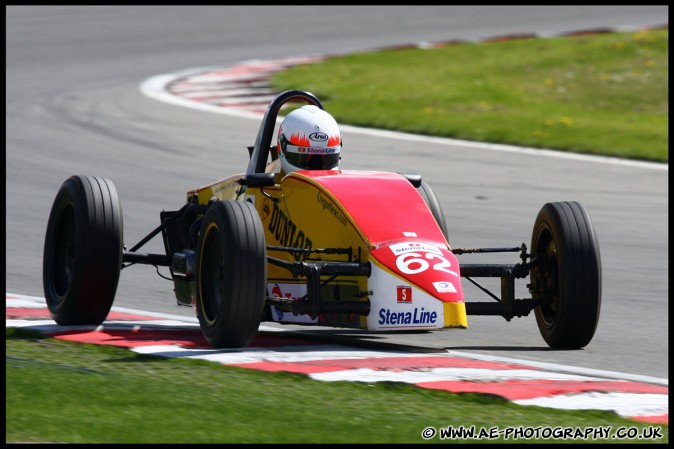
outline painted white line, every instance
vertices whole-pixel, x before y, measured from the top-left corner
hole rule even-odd
[[[34,299],[26,297],[27,298],[9,298],[9,294],[6,300],[6,307],[19,308],[33,308],[38,309],[46,308],[45,300],[36,298]]]
[[[338,344],[304,344],[275,347],[252,347],[232,349],[192,348],[185,348],[175,345],[165,345],[141,346],[133,348],[135,352],[160,356],[168,356],[175,357],[177,353],[182,357],[205,359],[223,364],[243,364],[264,362],[275,363],[301,363],[325,360],[360,360],[391,357],[412,359],[419,358],[420,354],[404,353],[400,352],[374,351],[346,346]]]
[[[34,307],[42,307],[46,307],[45,299],[44,297],[40,297],[24,295],[20,295],[16,294],[6,293],[6,304],[20,304],[24,302],[30,304],[34,304]],[[20,305],[15,307],[21,307]],[[33,307],[29,305],[28,307]]]
[[[609,371],[578,367],[573,367],[545,362],[539,362],[528,360],[497,356],[463,352],[459,351],[450,351],[450,354],[473,359],[494,362],[514,363],[529,366],[536,367],[545,370],[552,370],[558,372],[565,372],[583,375],[595,376],[607,379],[624,380],[647,383],[658,385],[668,386],[668,379]]]
[[[310,376],[316,380],[329,381],[379,382],[383,381],[409,383],[416,384],[429,382],[448,381],[493,382],[503,382],[512,380],[525,381],[534,380],[590,382],[603,380],[597,378],[533,370],[519,370],[509,369],[505,370],[474,368],[446,368],[439,367],[422,370],[406,371],[377,370],[365,368],[352,369],[321,373],[314,373]]]
[[[117,312],[133,314],[152,317],[159,318],[163,318],[180,322],[185,323],[199,324],[198,317],[188,317],[177,315],[155,312],[151,312],[130,308],[112,306],[111,310]],[[274,327],[262,325],[259,328],[260,331],[277,332],[275,331],[281,332],[284,330]]]
[[[100,325],[75,325],[63,326],[56,324],[53,320],[19,319],[6,319],[6,327],[11,328],[34,328],[42,332],[81,331],[103,331],[126,330],[133,328],[155,329],[165,327],[174,330],[199,330],[198,324],[196,325],[175,320],[160,320],[154,321],[114,320],[106,321]]]
[[[188,317],[177,315],[155,312],[150,312],[131,308],[121,307],[117,307],[113,306],[110,310],[117,312],[138,315],[152,317],[157,318],[161,318],[191,323],[198,324],[198,317]]]
[[[521,405],[531,405],[549,408],[570,410],[591,409],[613,411],[624,417],[653,416],[668,414],[668,395],[656,394],[644,394],[609,392],[589,392],[583,393],[539,397],[530,399],[515,400],[511,402]]]
[[[55,332],[64,329],[64,327],[58,325],[52,320],[34,320],[12,319],[6,319],[6,328],[14,328],[33,327],[38,328],[42,331],[49,332]]]

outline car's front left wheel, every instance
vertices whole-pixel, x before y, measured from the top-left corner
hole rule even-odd
[[[196,310],[202,332],[209,344],[214,347],[244,347],[249,345],[255,337],[260,324],[265,301],[267,269],[266,250],[263,227],[257,212],[252,204],[244,201],[229,200],[216,202],[209,207],[201,225],[197,246],[197,261],[195,285],[196,295]]]

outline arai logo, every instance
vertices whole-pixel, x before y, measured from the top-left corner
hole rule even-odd
[[[325,133],[321,132],[315,132],[311,134],[310,133],[309,138],[310,140],[320,142],[327,141],[329,136]]]

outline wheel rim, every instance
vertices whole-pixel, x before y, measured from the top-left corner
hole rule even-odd
[[[53,280],[53,287],[55,292],[58,297],[63,297],[67,292],[72,282],[75,263],[75,250],[76,230],[75,215],[72,207],[67,207],[63,212],[57,229],[55,233],[55,243],[56,253],[53,258],[52,266]]]
[[[537,246],[544,249],[544,254],[545,260],[543,264],[535,269],[532,276],[535,280],[535,294],[540,303],[538,309],[538,314],[543,325],[548,328],[553,327],[557,316],[559,300],[558,267],[557,249],[554,241],[547,232],[539,237]]]
[[[220,231],[213,225],[207,230],[207,234],[203,244],[205,250],[202,262],[202,267],[208,267],[203,272],[203,276],[201,302],[204,317],[211,326],[217,320],[218,312],[224,299],[225,283],[224,276],[223,255],[221,245]]]

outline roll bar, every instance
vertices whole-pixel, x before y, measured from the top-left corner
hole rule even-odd
[[[323,105],[317,97],[309,92],[298,90],[288,90],[276,96],[272,101],[267,109],[261,123],[251,155],[246,174],[257,173],[264,173],[268,158],[278,113],[282,106],[286,103],[294,101],[304,101],[323,109]]]

